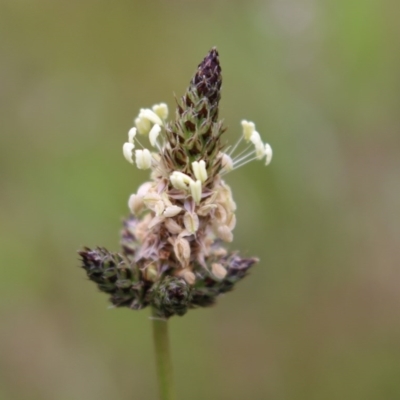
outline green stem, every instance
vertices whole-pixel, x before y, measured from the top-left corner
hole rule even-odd
[[[161,400],[176,400],[174,387],[172,365],[169,347],[168,330],[168,321],[157,318],[153,309],[153,318],[152,322],[153,326],[153,334],[156,356],[156,364],[159,384],[160,396]]]

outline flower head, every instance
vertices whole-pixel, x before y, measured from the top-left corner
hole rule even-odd
[[[236,282],[243,278],[257,259],[253,258],[242,259],[235,253],[227,253],[222,242],[231,242],[236,221],[235,213],[236,207],[230,188],[222,179],[223,175],[252,160],[265,158],[266,166],[271,162],[272,148],[263,142],[253,122],[242,120],[242,134],[235,146],[227,147],[221,139],[225,129],[218,117],[221,83],[221,70],[217,51],[214,47],[200,64],[183,97],[179,100],[175,119],[168,121],[168,106],[164,103],[157,104],[150,108],[141,109],[135,120],[135,126],[129,130],[128,141],[123,146],[123,156],[138,168],[151,170],[151,180],[142,185],[136,193],[130,196],[128,203],[131,214],[125,221],[121,240],[122,254],[112,254],[101,248],[91,250],[86,248],[80,252],[84,269],[101,290],[110,294],[112,303],[117,306],[127,306],[133,309],[140,309],[150,305],[155,308],[159,317],[167,318],[173,315],[183,315],[188,309],[212,305],[220,294],[231,290]],[[147,136],[153,151],[142,146],[142,136]],[[139,142],[136,132],[141,135]]]

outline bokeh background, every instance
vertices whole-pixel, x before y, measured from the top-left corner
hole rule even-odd
[[[238,222],[232,247],[261,258],[261,262],[234,292],[223,297],[215,308],[190,312],[186,317],[171,319],[171,333],[177,388],[180,399],[267,400],[391,400],[400,398],[400,222],[400,119],[399,2],[386,0],[154,1],[99,1],[0,0],[0,400],[54,400],[157,399],[157,391],[150,322],[146,311],[108,310],[106,296],[97,292],[78,267],[77,249],[84,245],[102,245],[117,251],[121,218],[127,214],[127,198],[148,175],[130,166],[122,157],[121,147],[139,109],[164,100],[174,109],[173,93],[180,97],[201,59],[214,44],[218,47],[223,71],[222,114],[229,129],[226,137],[233,142],[239,136],[241,118],[255,120],[262,137],[274,147],[274,160],[269,168],[255,162],[227,176],[238,205]]]

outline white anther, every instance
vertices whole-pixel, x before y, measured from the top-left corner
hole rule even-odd
[[[197,161],[192,162],[192,169],[195,176],[197,180],[200,180],[203,184],[207,179],[208,177],[206,168],[206,164],[204,160],[200,160],[199,162]]]
[[[148,119],[138,116],[134,121],[135,124],[138,132],[140,133],[138,134],[144,135],[148,134],[151,128],[151,123]]]
[[[263,143],[261,142],[255,145],[256,158],[259,160],[260,160],[264,157],[265,153],[265,148]]]
[[[252,134],[255,130],[255,124],[252,122],[247,121],[242,119],[241,124],[243,128],[243,136],[247,143],[248,142],[249,142]]]
[[[136,164],[139,169],[149,169],[151,166],[151,154],[149,150],[148,149],[145,149],[141,150],[136,150],[135,152]]]
[[[134,143],[134,139],[136,135],[137,131],[137,128],[135,127],[133,127],[129,130],[128,135],[128,142],[133,144]]]
[[[123,146],[123,154],[127,161],[133,164],[133,153],[134,145],[133,143],[125,142]]]
[[[168,108],[167,104],[163,103],[161,103],[153,106],[152,109],[162,120],[166,120],[168,116]]]
[[[187,240],[181,237],[178,237],[174,242],[174,251],[176,256],[184,268],[185,267],[189,264],[189,263],[191,251],[189,243]]]
[[[174,173],[170,175],[170,180],[173,187],[179,190],[187,190],[188,187],[181,176],[179,175],[175,175]]]
[[[182,190],[188,190],[188,186],[191,182],[195,182],[189,176],[183,173],[178,171],[174,171],[170,176],[170,180],[173,186],[177,189]]]
[[[157,137],[159,136],[161,129],[160,125],[156,124],[151,128],[151,129],[149,133],[149,140],[152,146],[155,147],[156,145]]]
[[[161,119],[155,112],[150,109],[141,109],[139,114],[139,118],[143,118],[148,120],[154,124],[156,124],[163,125],[163,121]]]
[[[250,141],[256,146],[260,144],[261,143],[262,145],[262,141],[260,135],[257,131],[253,131],[250,137]]]
[[[193,181],[193,179],[189,184],[191,193],[194,200],[196,204],[199,204],[201,200],[202,192],[202,185],[200,180]]]
[[[233,161],[231,157],[227,154],[226,153],[222,153],[222,161],[221,163],[224,171],[228,172],[233,170]]]
[[[269,165],[272,159],[273,153],[271,146],[267,143],[265,145],[265,151],[266,159],[265,164],[266,166]]]

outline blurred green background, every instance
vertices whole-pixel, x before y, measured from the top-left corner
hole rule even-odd
[[[0,255],[0,400],[55,400],[156,399],[157,391],[149,313],[107,309],[106,295],[98,293],[79,268],[76,250],[83,245],[102,245],[117,251],[121,218],[127,214],[127,199],[148,176],[123,160],[121,148],[139,108],[165,101],[174,109],[173,93],[180,97],[199,63],[212,46],[218,46],[223,73],[221,115],[229,128],[227,136],[233,143],[241,132],[240,119],[254,120],[261,135],[274,149],[274,160],[269,168],[255,162],[227,176],[239,208],[233,247],[263,260],[233,293],[221,298],[216,308],[191,311],[186,317],[171,319],[171,338],[179,399],[264,400],[388,400],[400,398],[400,243],[400,117],[399,2],[383,0],[157,1],[100,1],[0,0]]]

